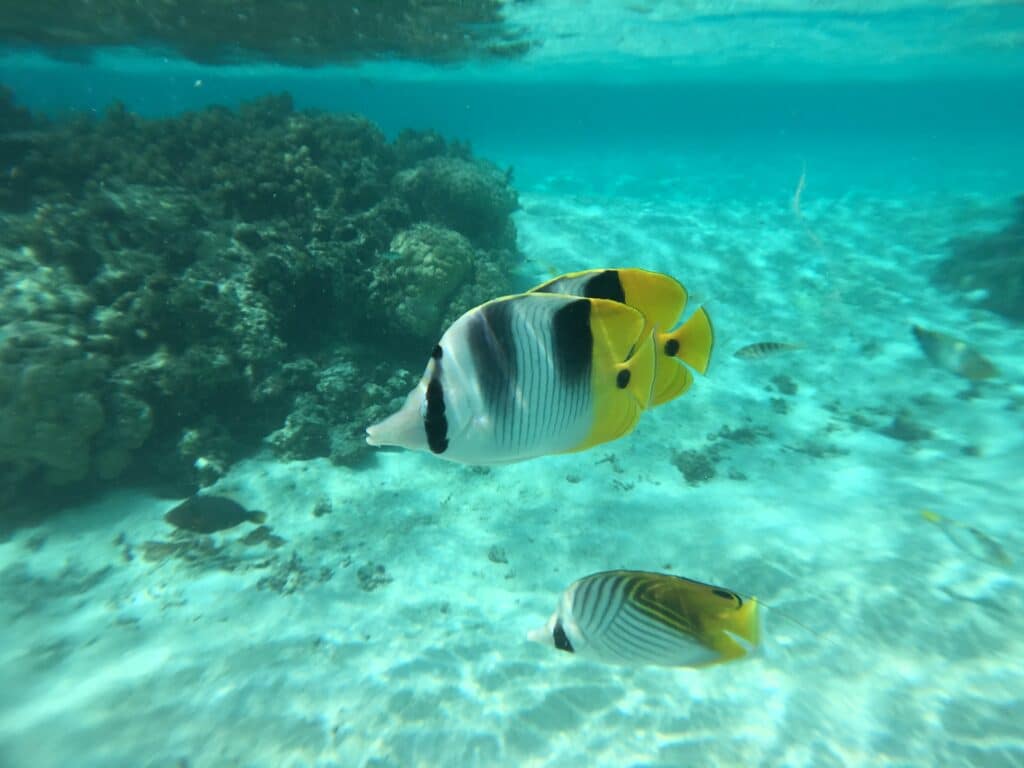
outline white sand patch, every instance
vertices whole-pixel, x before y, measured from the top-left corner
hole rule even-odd
[[[953,765],[1020,765],[1024,760],[1024,604],[1020,466],[1024,466],[1020,331],[931,285],[926,270],[957,227],[958,198],[906,201],[860,195],[807,201],[798,222],[785,200],[732,202],[706,198],[573,195],[541,189],[524,194],[519,227],[527,280],[544,278],[544,262],[562,270],[631,263],[671,272],[689,286],[693,305],[707,303],[719,339],[713,366],[686,396],[645,416],[633,436],[579,455],[555,457],[481,472],[412,453],[384,452],[358,471],[319,461],[283,464],[264,457],[241,463],[212,490],[264,511],[282,547],[242,543],[252,524],[208,537],[176,538],[161,516],[177,502],[124,493],[64,513],[0,544],[0,763],[12,766],[408,766]],[[765,604],[765,648],[754,659],[704,670],[621,669],[585,662],[523,640],[548,617],[563,587],[589,572],[617,567],[665,570],[756,594]],[[908,331],[911,321],[938,327],[974,341],[1006,371],[1005,379],[976,388],[925,363]],[[1003,546],[1016,564],[1011,569],[973,559],[919,514],[925,507],[977,527]],[[756,361],[733,359],[736,347],[768,339],[804,344],[802,350]]]

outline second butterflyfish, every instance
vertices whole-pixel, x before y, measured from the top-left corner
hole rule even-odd
[[[650,406],[661,405],[686,392],[692,384],[693,378],[690,368],[703,375],[707,372],[713,347],[714,336],[709,316],[703,307],[699,308],[683,323],[679,323],[688,302],[687,289],[671,276],[637,268],[589,270],[562,275],[533,288],[531,292],[557,293],[612,300],[626,304],[640,311],[647,320],[647,331],[654,334],[657,364]]]
[[[528,634],[528,639],[552,646],[557,649],[607,663],[630,665],[684,666],[705,666],[742,658],[752,653],[761,643],[757,599],[747,599],[728,589],[672,575],[639,571],[615,570],[593,574],[573,582],[560,596],[556,610],[544,626]]]
[[[369,445],[390,445],[425,451],[455,462],[484,465],[514,462],[544,455],[577,451],[627,435],[650,404],[656,364],[653,334],[646,332],[647,318],[635,308],[616,301],[559,294],[528,293],[495,299],[466,312],[449,327],[433,350],[422,378],[398,412],[366,430]]]

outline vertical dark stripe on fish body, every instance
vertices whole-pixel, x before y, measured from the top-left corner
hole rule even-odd
[[[552,320],[553,356],[560,383],[569,388],[589,387],[593,354],[593,334],[590,326],[591,304],[586,298],[567,303],[554,313]]]
[[[508,418],[507,411],[509,407],[511,384],[516,375],[518,364],[515,351],[516,347],[512,329],[512,311],[508,301],[500,301],[482,306],[470,323],[467,333],[467,342],[487,412],[494,417],[496,436],[502,435],[507,439]]]
[[[426,412],[424,418],[424,425],[428,446],[433,453],[439,454],[444,452],[448,446],[447,432],[448,426],[445,414],[445,408],[443,388],[440,379],[440,360],[437,360],[434,374],[428,384],[426,392]]]
[[[584,287],[584,295],[589,298],[607,299],[621,303],[626,303],[624,290],[617,270],[604,270],[587,281]]]

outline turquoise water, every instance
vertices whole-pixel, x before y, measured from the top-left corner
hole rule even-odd
[[[70,111],[102,116],[114,100],[158,128],[143,142],[139,126],[69,134],[67,158],[46,142],[50,123],[0,123],[4,180],[0,337],[0,501],[0,766],[692,766],[1024,766],[1024,536],[1020,531],[1024,432],[1021,342],[1024,311],[1024,68],[1024,15],[1018,4],[742,4],[724,14],[714,4],[549,2],[504,5],[506,24],[538,44],[520,58],[435,64],[381,57],[355,65],[199,64],[166,50],[39,50],[12,33],[0,73],[15,102],[60,124]],[[569,271],[633,265],[674,275],[712,318],[716,340],[710,368],[683,397],[644,414],[631,435],[584,451],[480,470],[412,451],[365,449],[360,430],[414,384],[447,319],[485,299],[483,278],[441,301],[432,325],[416,311],[458,278],[451,268],[433,283],[385,277],[407,255],[394,233],[422,220],[458,233],[436,257],[469,247],[475,270],[512,292]],[[610,666],[525,641],[573,580],[613,567],[668,572],[727,587],[762,600],[763,645],[751,658],[702,669]],[[302,110],[363,114],[393,143],[404,129],[436,132],[495,165],[477,191],[377,220],[366,213],[378,198],[416,202],[397,169],[343,205],[312,170],[280,181],[304,142]],[[199,488],[267,513],[267,529],[248,522],[210,534],[175,530],[163,516]],[[928,358],[911,333],[914,324],[964,342],[999,368],[997,377],[974,382],[952,363]],[[289,91],[295,110],[183,128],[183,113]],[[333,138],[311,164],[331,173],[372,150]],[[223,189],[241,189],[266,166],[271,197],[219,207]],[[740,347],[770,340],[800,347],[758,359],[733,356]],[[204,174],[189,159],[215,164],[230,155],[239,179]],[[519,203],[486,227],[488,210],[508,187]],[[38,147],[64,164],[61,184]],[[338,219],[359,233],[333,232]]]

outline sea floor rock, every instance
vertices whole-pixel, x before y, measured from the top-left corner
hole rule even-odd
[[[1017,322],[1024,322],[1024,194],[1015,199],[1015,216],[1002,230],[988,234],[971,236],[955,239],[950,244],[951,253],[937,268],[934,277],[940,284],[954,287],[966,293],[980,293],[980,305]]]

